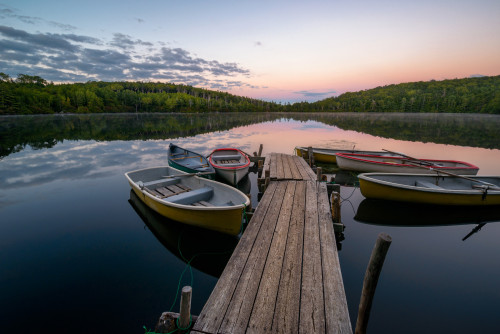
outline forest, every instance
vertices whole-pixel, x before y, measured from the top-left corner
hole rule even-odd
[[[55,84],[40,77],[20,74],[15,79],[4,73],[0,73],[0,115],[19,115],[69,113],[112,113],[135,112],[145,113],[168,112],[355,112],[408,112],[431,113],[473,113],[500,114],[500,76],[482,77],[437,81],[417,82],[389,85],[356,92],[349,92],[313,103],[303,102],[282,104],[233,95],[226,92],[215,91],[184,85],[155,82],[96,82]]]
[[[145,113],[154,112],[244,112],[267,111],[282,111],[283,106],[275,103],[234,95],[224,92],[207,90],[186,85],[179,85],[166,83],[138,82],[95,82],[58,84],[50,83],[38,76],[19,74],[15,80],[4,73],[0,73],[0,114],[43,114],[66,113],[106,113],[139,112]]]
[[[500,114],[500,76],[493,76],[437,81],[403,83],[395,85],[390,85],[362,91],[345,93],[337,97],[327,99],[310,104],[292,105],[292,110],[297,111],[312,107],[312,111],[370,112],[403,112],[438,113],[469,113]]]

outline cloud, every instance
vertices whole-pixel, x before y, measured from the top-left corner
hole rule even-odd
[[[301,91],[297,91],[293,93],[296,94],[301,95],[307,98],[309,98],[322,99],[330,96],[336,94],[336,91],[332,90],[328,91],[322,91],[324,92],[318,91],[307,90],[303,90]]]
[[[250,71],[233,62],[222,63],[216,60],[208,60],[194,55],[186,49],[169,47],[165,43],[159,42],[155,44],[120,33],[113,33],[111,40],[70,33],[30,32],[0,24],[0,64],[2,71],[14,77],[20,73],[31,75],[38,75],[49,81],[60,82],[78,82],[91,80],[104,81],[164,81],[214,89],[226,90],[236,87],[256,88],[240,80],[234,80],[238,77],[250,77]],[[37,25],[43,22],[64,31],[75,30],[74,26],[46,21],[42,18],[17,15],[15,11],[0,5],[0,16],[13,18],[26,23]],[[138,23],[145,22],[137,18]]]

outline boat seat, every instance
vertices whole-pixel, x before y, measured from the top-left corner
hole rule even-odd
[[[200,202],[195,202],[190,205],[204,207],[212,207],[216,206],[208,202],[204,201],[198,201]]]
[[[166,200],[172,203],[188,205],[196,202],[205,201],[209,200],[213,194],[213,187],[204,187],[168,197]]]
[[[414,186],[423,187],[434,189],[445,189],[432,183],[427,181],[416,181]]]
[[[227,160],[237,160],[239,161],[241,157],[241,155],[237,154],[235,155],[224,155],[212,156],[212,160],[214,161]]]
[[[223,165],[225,167],[233,167],[242,166],[242,163],[238,162],[239,163],[221,163],[217,165]]]
[[[178,178],[172,177],[174,178],[167,178],[145,182],[139,181],[137,183],[138,186],[142,188],[143,187],[158,186],[156,187],[172,185],[176,184],[180,182],[180,179]]]

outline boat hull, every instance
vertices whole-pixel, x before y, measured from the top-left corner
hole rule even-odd
[[[241,232],[242,220],[246,207],[250,205],[248,197],[237,189],[221,183],[196,176],[187,176],[193,179],[190,184],[199,183],[200,187],[207,186],[213,188],[215,192],[223,192],[230,193],[233,205],[202,207],[168,202],[168,199],[163,199],[156,196],[141,186],[139,182],[132,177],[132,173],[140,173],[146,169],[125,174],[132,189],[137,196],[150,208],[163,216],[176,221],[190,225],[204,228],[232,235],[237,235]],[[172,174],[181,175],[186,173],[181,172],[170,167],[158,167],[166,171],[171,170],[167,176]]]
[[[238,149],[232,148],[215,149],[210,155],[208,161],[215,170],[217,175],[226,182],[234,186],[236,186],[249,172],[250,160],[248,156]]]
[[[180,147],[170,143],[168,151],[168,160],[169,166],[177,169],[187,173],[199,173],[199,176],[212,180],[216,180],[215,179],[216,172],[205,157],[200,154]]]
[[[455,185],[448,189],[437,186],[437,188],[411,185],[417,181],[433,185],[437,182],[439,184],[455,182],[459,178],[451,176],[437,176],[418,174],[403,174],[367,173],[358,175],[362,195],[367,198],[428,204],[445,205],[465,205],[469,206],[500,205],[500,190],[484,189],[476,189],[472,186],[482,184],[461,179]],[[486,182],[493,183],[500,187],[500,177],[483,177],[471,176],[477,180],[486,180]]]
[[[336,153],[347,153],[368,154],[373,154],[382,155],[387,154],[387,152],[381,151],[372,151],[350,150],[335,149],[319,148],[312,148],[314,160],[321,163],[331,163],[336,164],[337,160]],[[295,154],[306,159],[308,158],[308,147],[295,147]]]
[[[479,168],[471,164],[459,161],[445,160],[430,160],[432,159],[419,160],[429,163],[443,165],[430,168],[425,165],[418,165],[416,160],[411,160],[399,157],[389,156],[368,155],[354,154],[337,154],[337,164],[341,169],[362,172],[398,173],[436,174],[436,172],[442,171],[459,175],[477,175]]]

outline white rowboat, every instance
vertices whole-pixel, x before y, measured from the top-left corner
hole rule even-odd
[[[437,172],[442,171],[459,175],[476,175],[479,169],[477,166],[466,162],[451,160],[415,159],[405,157],[391,156],[369,155],[357,154],[337,153],[337,164],[341,169],[364,172],[400,173],[434,174]]]
[[[231,185],[237,185],[240,180],[247,175],[249,171],[250,161],[249,157],[239,149],[233,148],[221,148],[213,151],[208,158],[209,162],[219,176]]]

